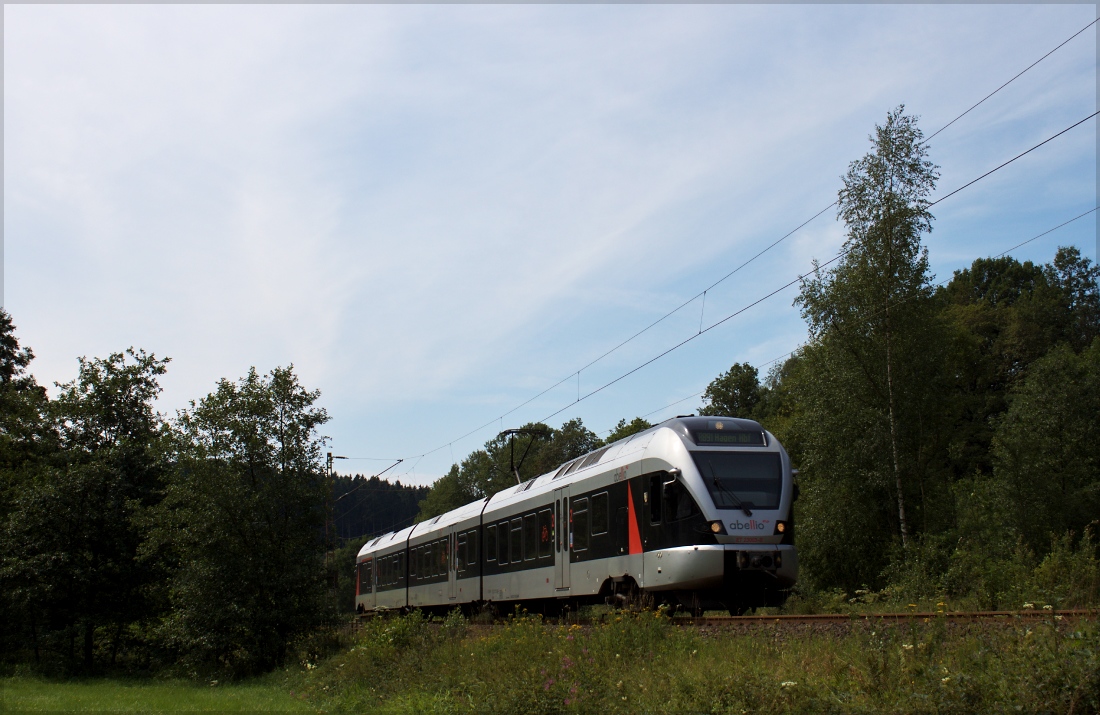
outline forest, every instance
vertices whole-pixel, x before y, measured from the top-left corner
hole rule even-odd
[[[800,473],[794,530],[802,572],[792,603],[952,597],[990,609],[1017,608],[1034,593],[1057,605],[1096,604],[1099,571],[1094,533],[1100,506],[1100,269],[1075,247],[1060,247],[1041,265],[1004,256],[981,258],[936,284],[922,239],[934,227],[928,200],[938,177],[915,119],[897,108],[874,130],[869,154],[851,163],[838,196],[838,216],[848,231],[842,258],[805,278],[795,301],[809,329],[806,343],[762,377],[754,366],[737,362],[710,383],[697,412],[755,418],[784,443]],[[320,430],[330,417],[289,366],[223,380],[172,418],[156,412],[156,400],[170,361],[137,348],[79,361],[79,375],[50,394],[32,375],[32,348],[20,344],[12,316],[0,311],[0,643],[4,664],[28,664],[50,674],[175,669],[181,675],[215,672],[237,677],[272,671],[351,607],[353,555],[368,538],[493,493],[617,439],[651,426],[643,419],[624,420],[602,441],[576,417],[557,428],[529,423],[524,434],[496,437],[461,461],[428,490],[363,475],[329,477]]]

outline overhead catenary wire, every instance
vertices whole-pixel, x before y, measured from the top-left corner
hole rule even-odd
[[[613,385],[712,330],[803,280],[804,274],[799,276],[762,297],[725,317],[713,324],[653,357],[632,369],[579,398],[574,402],[559,409],[541,420],[546,421],[575,405]],[[935,205],[996,172],[1097,115],[1099,110],[1032,147],[931,203],[927,207]],[[814,273],[842,258],[855,249],[848,247],[824,263],[814,265]]]
[[[410,473],[423,457],[429,456],[490,426],[493,421],[499,421],[502,430],[502,418],[515,412],[567,382],[576,375],[579,383],[579,373],[620,349],[696,300],[731,277],[835,206],[837,201],[830,204],[701,291],[580,368],[539,393],[502,414],[450,441],[416,456],[416,461],[404,474]],[[1100,18],[1096,18],[1054,48],[1032,63],[925,139],[923,143],[927,142],[1002,90],[1097,22]],[[934,205],[985,177],[1076,126],[1075,124],[963,186],[928,206]],[[579,393],[574,405],[619,380],[626,375],[582,397]],[[694,338],[699,336],[734,316],[732,315],[705,329],[701,328]],[[653,359],[658,359],[690,341],[690,338]],[[1082,120],[1078,124],[1088,121],[1094,114]],[[628,375],[645,366],[645,364],[631,371]],[[572,405],[553,413],[552,417]]]
[[[1011,247],[992,257],[992,259],[1000,258],[1017,249],[1049,234],[1099,210],[1100,206],[1096,206],[1041,233]],[[704,395],[707,389],[703,389],[648,413],[641,415],[643,419],[686,401]],[[779,356],[755,366],[758,370],[790,357],[803,346],[799,345],[798,347]],[[955,277],[953,276],[932,284],[935,287],[942,287],[951,281]],[[595,434],[603,434],[613,432],[615,428],[600,431]],[[883,312],[883,308],[872,313],[870,317],[874,317]],[[907,298],[900,302],[903,302],[912,298]]]

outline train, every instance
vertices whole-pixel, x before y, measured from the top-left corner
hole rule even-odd
[[[507,612],[517,607],[550,615],[589,604],[666,607],[698,613],[719,608],[737,616],[757,607],[783,605],[796,581],[798,568],[793,507],[798,495],[797,474],[783,445],[757,422],[741,418],[710,416],[676,417],[570,460],[552,471],[446,513],[366,542],[356,557],[356,612],[364,615],[419,609],[437,613],[450,610]]]

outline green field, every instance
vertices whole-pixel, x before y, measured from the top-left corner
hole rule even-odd
[[[12,677],[1,680],[3,689],[2,708],[4,712],[126,712],[137,713],[212,712],[240,713],[251,712],[318,712],[316,707],[293,695],[285,685],[285,678],[277,680],[270,678],[239,684],[219,684],[172,681],[103,679],[99,680],[75,680],[59,682],[27,677]]]
[[[24,676],[4,679],[4,708],[9,712],[297,712],[414,714],[427,713],[598,713],[602,715],[649,713],[709,713],[725,715],[792,713],[1056,713],[1100,714],[1100,632],[1094,619],[1046,618],[978,623],[953,622],[938,617],[898,620],[854,618],[843,622],[789,624],[754,622],[722,627],[690,627],[651,611],[635,614],[611,612],[595,625],[552,625],[521,613],[496,628],[472,624],[456,614],[432,621],[418,614],[369,621],[332,656],[237,684],[146,680],[79,680],[56,682]]]
[[[730,629],[680,626],[652,613],[614,615],[598,626],[551,626],[535,618],[515,617],[507,627],[475,628],[454,615],[441,624],[429,625],[418,615],[366,623],[355,646],[303,673],[297,687],[328,712],[398,713],[717,713],[735,715],[754,713],[1097,713],[1100,709],[1100,661],[1096,623],[1055,618],[990,624],[954,624],[942,618],[915,618],[903,623],[869,620],[795,626],[764,623]]]

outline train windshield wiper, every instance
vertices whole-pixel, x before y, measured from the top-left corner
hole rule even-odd
[[[712,481],[715,486],[729,496],[733,501],[735,507],[739,508],[748,516],[752,516],[752,512],[737,495],[723,484],[717,476],[713,467],[712,463],[708,460],[706,464],[711,473]]]

